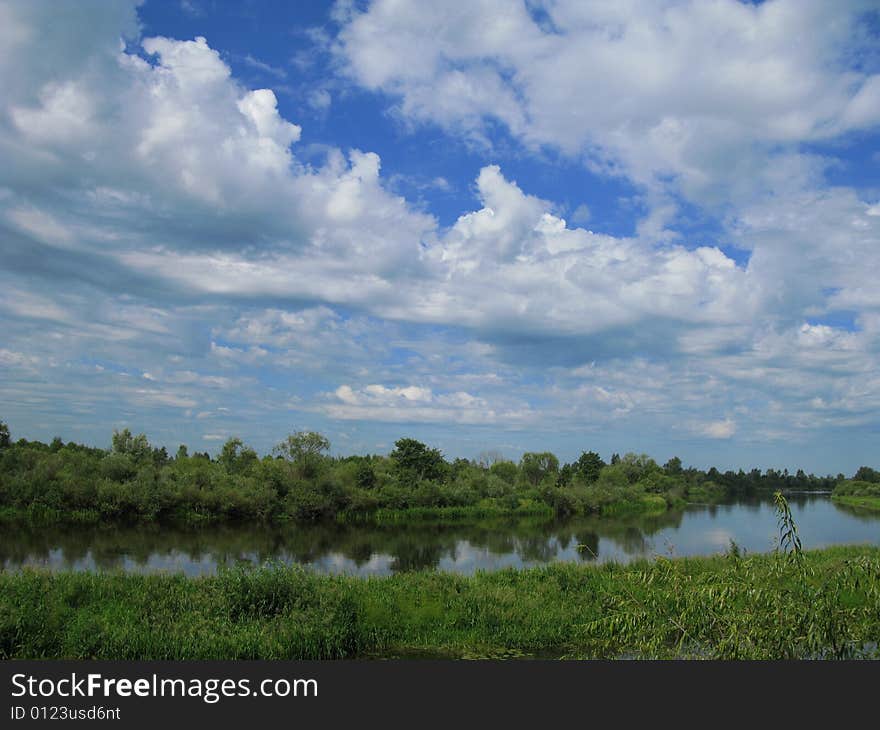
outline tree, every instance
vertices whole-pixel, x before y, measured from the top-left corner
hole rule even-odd
[[[495,449],[491,449],[480,453],[477,461],[480,466],[487,468],[492,466],[497,463],[505,461],[504,457],[501,451]]]
[[[137,462],[152,456],[152,450],[145,434],[141,433],[135,437],[127,427],[121,431],[114,430],[112,438],[112,445],[111,449],[113,453],[127,455],[133,458]]]
[[[157,468],[160,468],[168,463],[169,457],[166,447],[164,446],[158,448],[153,448],[152,452],[152,456],[154,464]]]
[[[861,466],[856,472],[853,479],[857,481],[862,481],[874,483],[880,482],[880,473],[873,469],[867,466]]]
[[[8,426],[4,421],[0,421],[0,449],[9,447],[11,442],[10,432]]]
[[[509,485],[513,485],[516,479],[518,471],[517,465],[511,461],[501,460],[496,462],[490,467],[489,472],[501,479]]]
[[[181,444],[178,449],[175,458],[176,460],[180,460],[188,458],[188,450],[186,444]]]
[[[563,487],[569,485],[575,472],[575,468],[570,464],[566,463],[560,468],[557,478],[557,486]]]
[[[620,461],[620,455],[617,453],[613,453],[611,457],[610,462],[611,465],[615,465],[619,463]]]
[[[667,474],[671,476],[679,476],[682,472],[682,462],[680,458],[676,456],[674,456],[667,461],[663,467]]]
[[[302,478],[311,479],[315,478],[320,471],[324,459],[324,455],[330,448],[330,441],[320,433],[311,431],[298,431],[290,435],[283,441],[274,447],[273,454],[290,462],[294,465]]]
[[[355,474],[355,481],[358,487],[362,489],[370,489],[374,487],[376,483],[376,476],[371,464],[368,460],[364,459],[358,463],[357,470]]]
[[[585,483],[591,484],[598,480],[601,470],[606,465],[598,453],[592,451],[588,452],[583,452],[573,467],[575,471]]]
[[[258,458],[256,452],[249,447],[245,446],[240,438],[235,437],[227,440],[223,446],[218,459],[228,472],[233,473],[239,473],[245,471],[252,463],[256,462]]]
[[[631,452],[612,461],[610,465],[602,470],[601,479],[603,483],[615,482],[621,479],[627,484],[634,484],[651,475],[662,471],[653,459],[644,454],[639,455]]]
[[[429,448],[423,443],[411,438],[401,438],[395,442],[395,448],[389,455],[395,462],[400,478],[419,480],[423,479],[441,481],[445,476],[447,469],[447,465],[439,449]]]
[[[533,486],[537,486],[548,474],[557,474],[559,467],[559,463],[557,457],[550,452],[525,452],[520,463],[520,471],[526,481]]]
[[[328,439],[318,432],[308,431],[298,431],[290,435],[283,441],[274,447],[273,454],[278,455],[290,461],[296,462],[305,458],[318,457],[330,449],[330,443]]]

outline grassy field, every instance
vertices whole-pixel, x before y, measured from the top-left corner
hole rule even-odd
[[[180,575],[58,574],[30,571],[0,574],[0,658],[202,659],[211,658],[498,657],[709,657],[732,658],[843,657],[876,655],[880,626],[880,549],[856,547],[741,557],[734,548],[728,556],[596,566],[558,564],[538,569],[503,571],[465,576],[425,571],[371,579],[313,574],[297,568],[267,567],[256,570],[231,570],[214,577],[191,579]]]

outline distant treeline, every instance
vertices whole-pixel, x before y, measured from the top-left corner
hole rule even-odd
[[[216,457],[180,446],[172,457],[164,447],[153,447],[144,434],[134,435],[127,429],[114,432],[109,450],[54,439],[50,444],[22,439],[13,442],[8,427],[0,421],[0,517],[55,521],[258,520],[361,520],[450,519],[516,514],[560,515],[662,510],[691,501],[712,501],[779,490],[829,491],[846,478],[775,470],[725,471],[684,468],[679,457],[660,465],[646,455],[614,454],[607,463],[595,451],[585,451],[575,462],[562,464],[551,452],[528,452],[516,463],[490,453],[477,460],[446,459],[440,451],[412,438],[400,438],[389,455],[330,457],[330,443],[322,434],[304,431],[291,434],[263,457],[236,437],[227,440]],[[862,466],[853,478],[864,484],[880,484],[880,473]]]

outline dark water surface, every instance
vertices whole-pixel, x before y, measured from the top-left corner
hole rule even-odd
[[[608,518],[579,518],[563,521],[525,519],[454,525],[366,526],[362,525],[218,526],[191,529],[163,526],[109,527],[0,527],[0,564],[8,571],[31,565],[57,570],[122,570],[134,572],[182,572],[189,575],[212,574],[223,564],[231,565],[243,561],[257,565],[270,560],[303,564],[321,572],[382,575],[411,570],[435,568],[459,573],[541,565],[554,561],[584,562],[607,561],[623,562],[657,555],[676,556],[708,555],[726,551],[732,539],[747,552],[765,552],[774,549],[778,532],[773,505],[768,498],[711,506],[698,505],[652,517]],[[805,549],[841,544],[880,544],[880,512],[864,512],[835,504],[826,496],[790,495],[789,500]]]

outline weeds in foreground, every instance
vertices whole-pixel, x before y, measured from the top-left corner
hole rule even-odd
[[[880,601],[880,561],[867,555],[848,557],[832,566],[807,560],[788,501],[778,491],[774,496],[780,534],[778,548],[772,555],[744,558],[738,545],[732,541],[726,557],[728,565],[713,572],[696,572],[689,569],[689,562],[658,559],[655,565],[637,572],[636,586],[625,586],[611,597],[604,613],[588,626],[591,633],[600,637],[605,646],[623,645],[635,648],[642,657],[685,656],[711,658],[851,658],[876,655]]]

